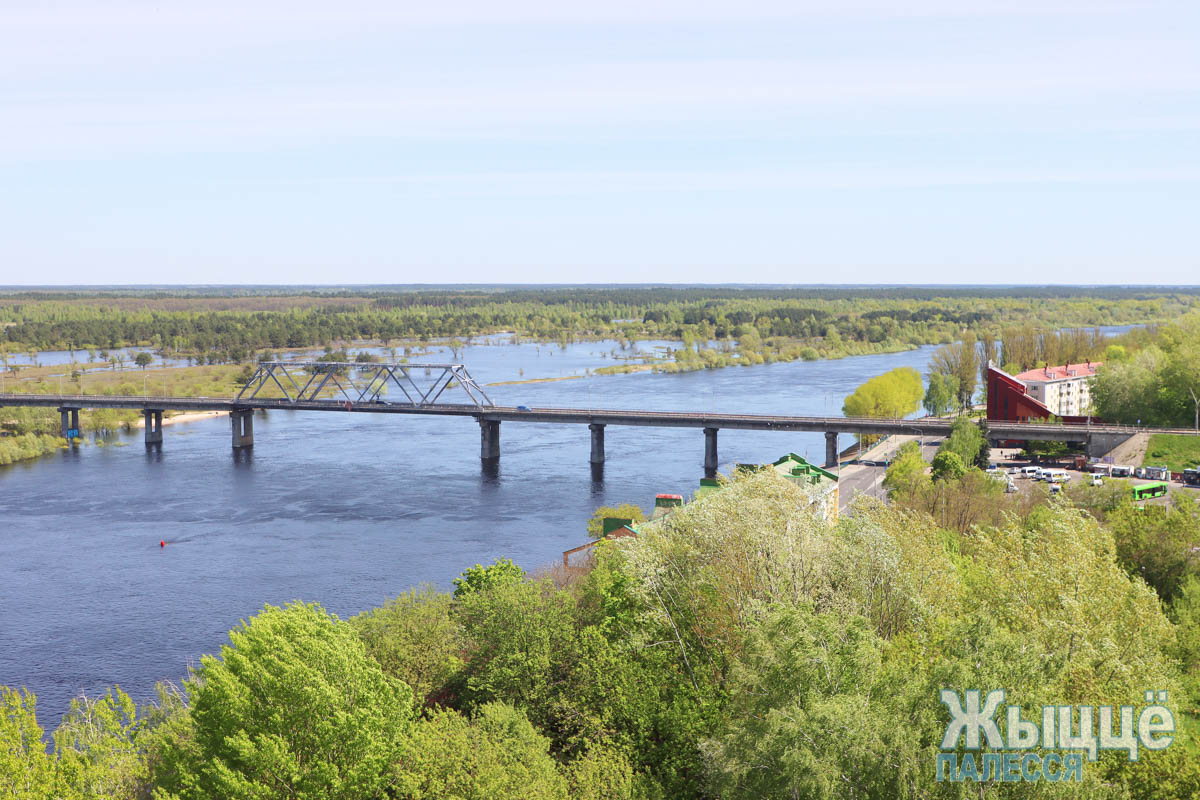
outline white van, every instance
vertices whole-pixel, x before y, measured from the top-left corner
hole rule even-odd
[[[1020,477],[1031,478],[1036,478],[1042,469],[1036,466],[1026,466],[1021,468],[1020,473]]]
[[[1067,482],[1071,479],[1069,473],[1063,469],[1048,469],[1043,472],[1042,479],[1052,484],[1062,484]]]

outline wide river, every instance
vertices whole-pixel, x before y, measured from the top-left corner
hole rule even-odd
[[[162,450],[146,451],[139,432],[124,436],[127,447],[86,446],[0,471],[0,684],[36,691],[42,724],[54,728],[72,696],[118,684],[138,700],[149,698],[157,680],[179,681],[203,653],[217,652],[229,629],[267,603],[310,600],[345,618],[425,581],[445,588],[463,568],[505,556],[530,569],[560,561],[562,551],[587,541],[586,522],[597,505],[634,502],[649,510],[656,492],[692,493],[702,475],[703,437],[701,430],[607,427],[607,462],[599,472],[589,466],[589,431],[582,425],[503,423],[499,467],[481,466],[479,427],[470,418],[273,412],[255,419],[255,447],[246,457],[233,457],[227,418],[165,426]],[[903,365],[924,372],[935,346],[900,353],[670,374],[641,373],[486,388],[498,404],[820,415],[840,415],[843,398],[869,377]],[[614,363],[612,341],[568,345],[502,344],[467,346],[458,357],[481,383],[574,375]],[[719,435],[720,464],[769,461],[791,450],[819,463],[824,457],[823,434],[723,431]],[[449,361],[449,353],[433,353],[420,361]]]

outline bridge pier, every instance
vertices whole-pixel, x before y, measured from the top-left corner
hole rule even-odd
[[[498,459],[500,455],[500,421],[494,420],[480,419],[479,423],[481,431],[481,459],[487,461]]]
[[[71,439],[79,436],[79,415],[80,409],[60,407],[59,410],[61,417],[61,436],[66,439]]]
[[[718,467],[717,436],[719,428],[704,427],[705,443],[704,468],[707,476],[715,473]]]
[[[163,441],[162,422],[163,416],[163,411],[157,410],[146,409],[143,412],[144,420],[145,443],[148,445],[155,444],[161,444]]]
[[[588,426],[591,433],[591,447],[590,464],[603,464],[605,460],[605,424],[592,423]]]
[[[837,468],[839,464],[838,432],[834,431],[829,431],[825,432],[826,448],[825,468]]]
[[[234,409],[230,414],[232,433],[232,446],[235,450],[253,447],[254,442],[253,429],[253,409]]]

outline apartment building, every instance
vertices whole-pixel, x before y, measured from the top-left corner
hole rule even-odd
[[[1090,381],[1095,375],[1100,362],[1088,362],[1080,364],[1068,364],[1060,366],[1049,366],[1020,373],[1014,377],[1026,386],[1028,396],[1044,405],[1051,413],[1059,417],[1088,416],[1091,410]]]

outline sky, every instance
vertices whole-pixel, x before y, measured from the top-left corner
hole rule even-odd
[[[53,1],[0,2],[0,284],[209,283],[935,283],[1200,284],[1200,2],[1088,0],[789,0],[785,2],[472,0],[357,0]]]

